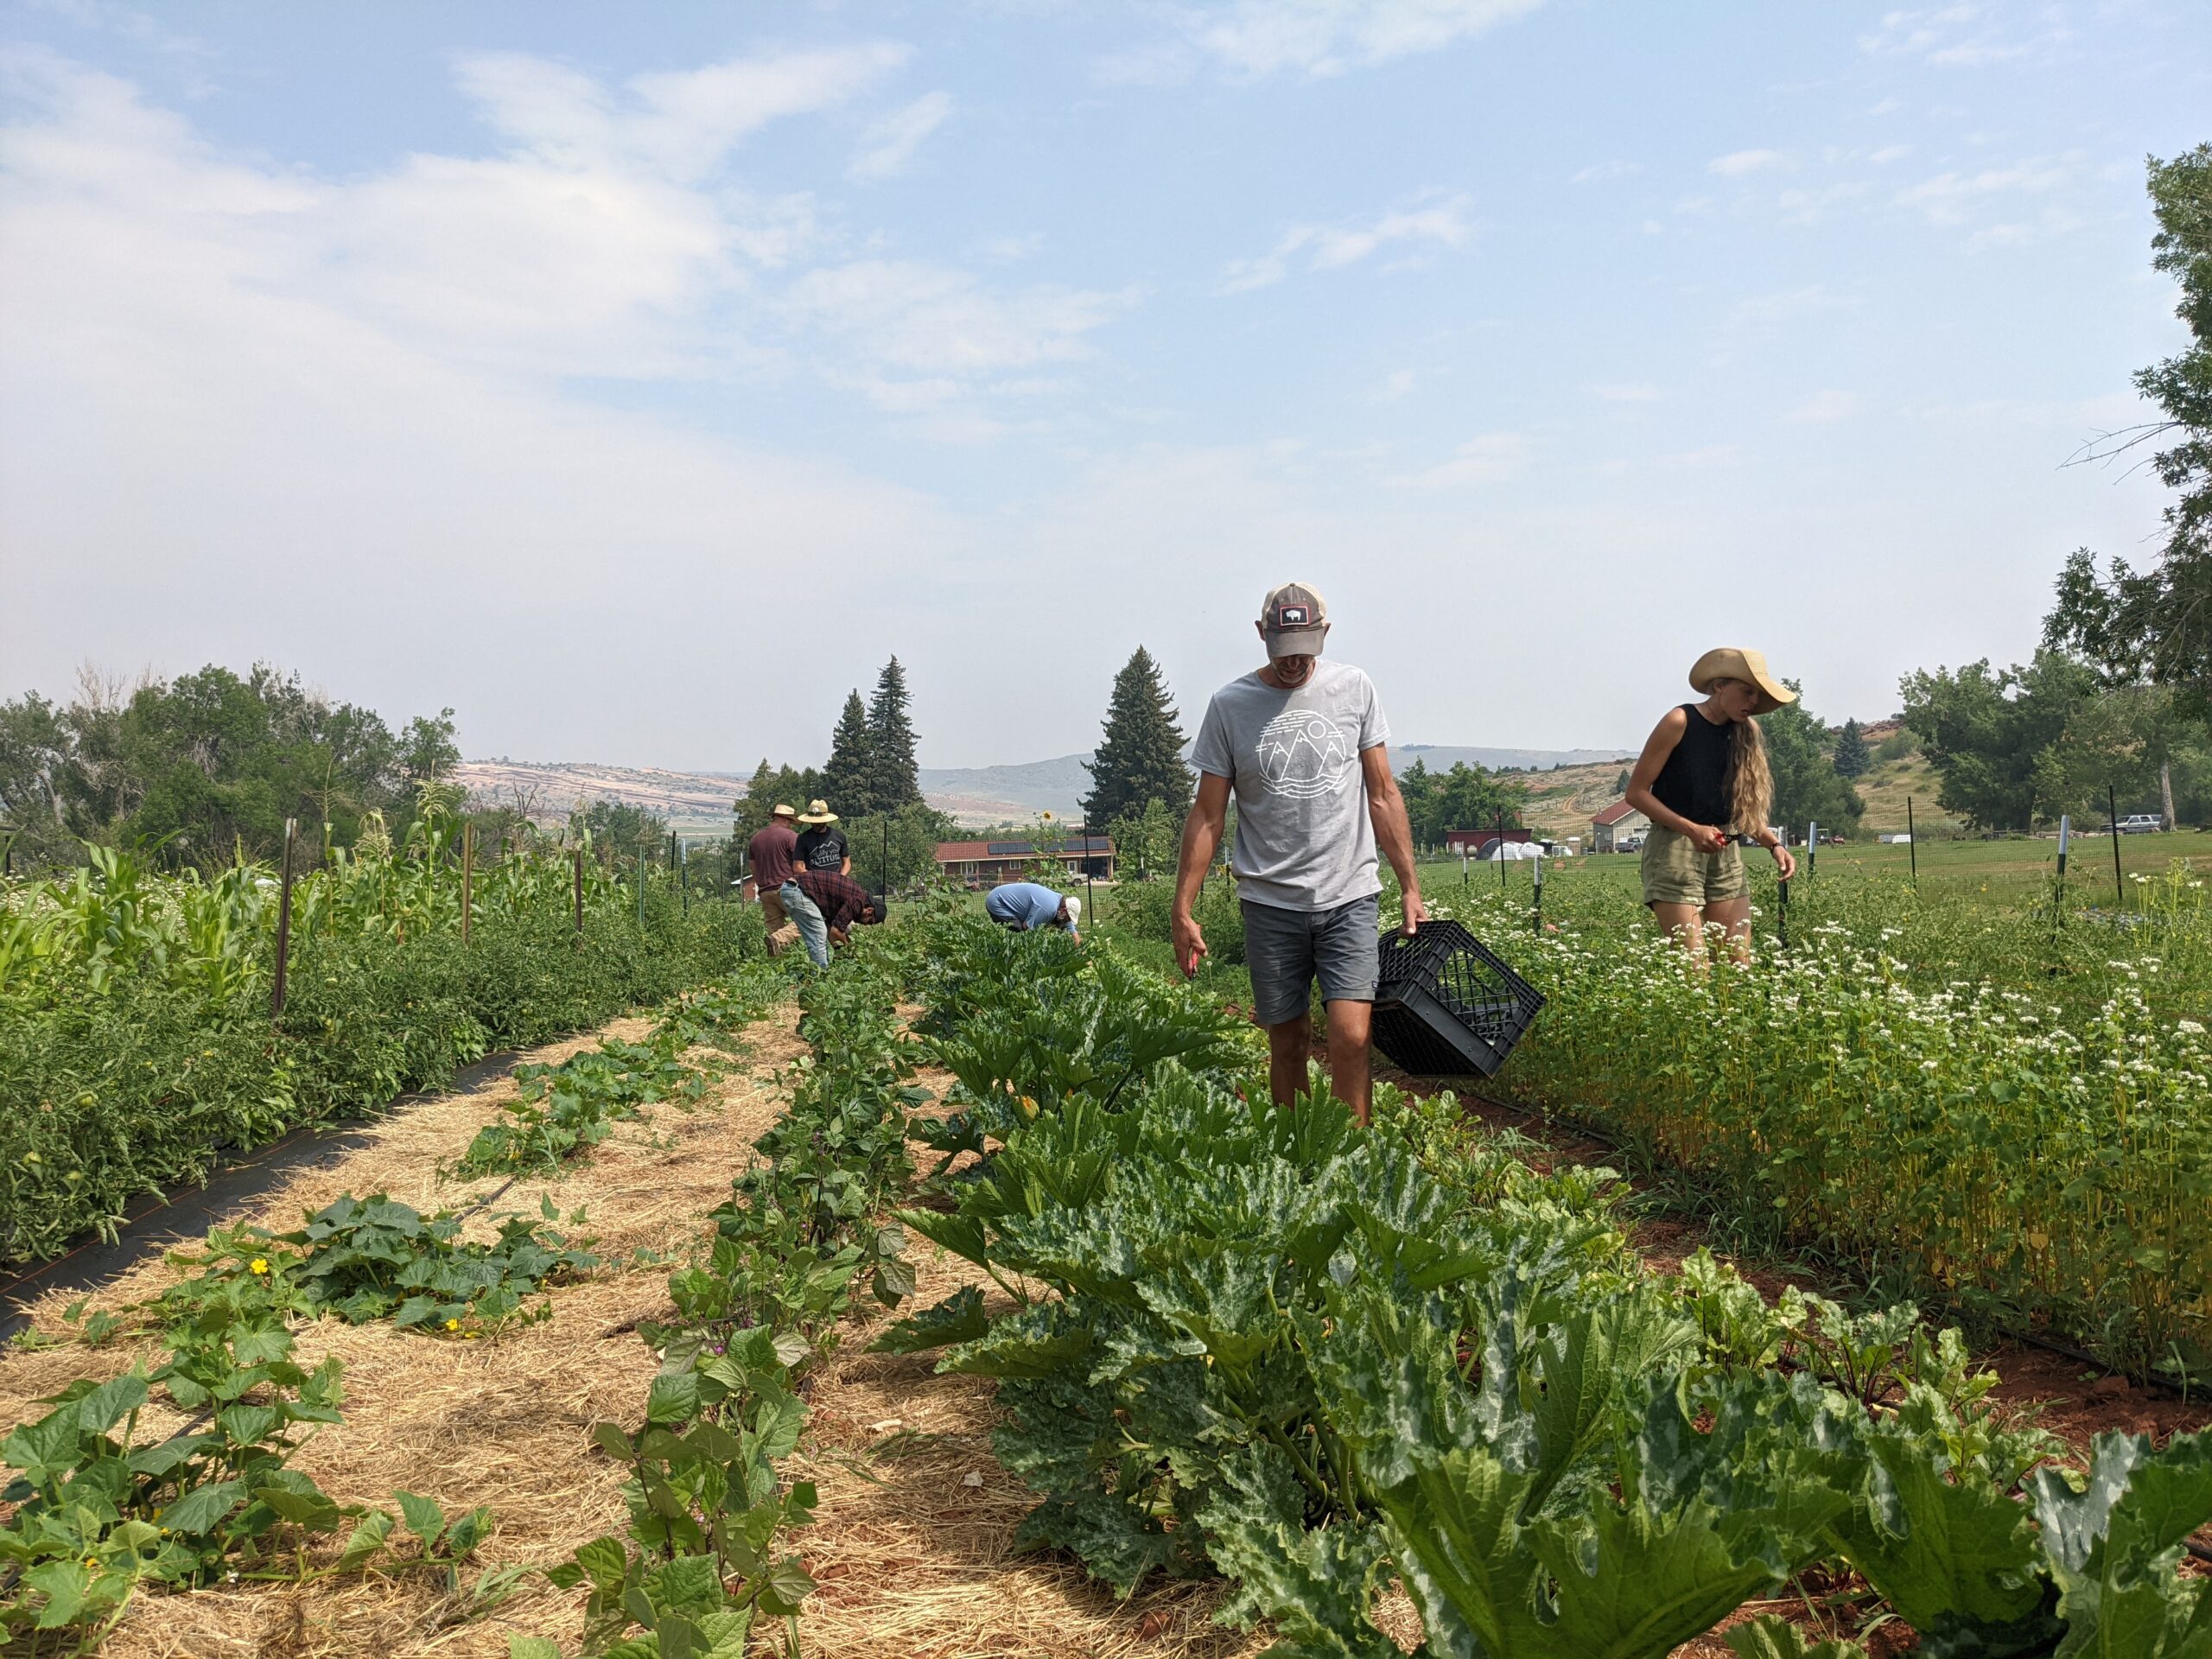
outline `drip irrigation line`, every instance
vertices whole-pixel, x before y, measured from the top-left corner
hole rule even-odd
[[[414,1090],[397,1095],[376,1111],[303,1124],[235,1160],[219,1163],[200,1181],[125,1211],[112,1237],[89,1236],[60,1255],[0,1280],[0,1300],[16,1305],[0,1318],[0,1341],[13,1336],[29,1323],[22,1306],[44,1288],[43,1281],[68,1284],[72,1263],[86,1264],[75,1280],[85,1289],[118,1275],[143,1249],[186,1239],[205,1230],[164,1222],[164,1217],[184,1217],[197,1211],[213,1212],[253,1196],[257,1179],[276,1175],[307,1160],[304,1152],[322,1144],[333,1151],[350,1150],[349,1140],[371,1126],[413,1107],[488,1083],[509,1072],[524,1051],[512,1048],[487,1055],[461,1069],[446,1088]],[[115,1259],[105,1267],[97,1263],[103,1253]]]

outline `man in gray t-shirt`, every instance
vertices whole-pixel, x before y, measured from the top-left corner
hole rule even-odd
[[[1228,799],[1234,791],[1239,817],[1231,867],[1237,879],[1257,1020],[1269,1034],[1271,1094],[1285,1104],[1304,1091],[1312,1038],[1308,1001],[1317,976],[1327,1010],[1332,1089],[1365,1122],[1370,1098],[1369,1049],[1371,1009],[1377,975],[1378,844],[1401,880],[1407,933],[1425,919],[1406,808],[1388,762],[1388,728],[1373,683],[1357,668],[1319,660],[1329,625],[1321,596],[1304,584],[1288,584],[1268,594],[1257,627],[1268,649],[1268,664],[1224,687],[1210,702],[1191,758],[1200,776],[1197,798],[1184,830],[1171,931],[1177,959],[1189,976],[1207,950],[1192,911],[1223,832]]]

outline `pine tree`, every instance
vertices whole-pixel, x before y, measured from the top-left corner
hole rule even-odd
[[[1631,780],[1631,775],[1629,769],[1623,767],[1615,781],[1612,792],[1618,797],[1624,795]]]
[[[849,819],[878,810],[874,771],[876,749],[868,711],[855,689],[851,691],[832,734],[830,755],[822,775],[823,795],[833,810]]]
[[[1092,789],[1084,805],[1087,823],[1104,826],[1128,815],[1142,813],[1149,804],[1158,800],[1177,813],[1186,809],[1192,797],[1193,779],[1180,754],[1185,742],[1176,710],[1155,660],[1141,645],[1115,678],[1102,741],[1093,761],[1085,764],[1094,778]]]
[[[1840,776],[1848,779],[1864,775],[1871,764],[1871,756],[1858,721],[1848,718],[1836,736],[1832,760],[1834,769]]]
[[[866,715],[869,755],[868,775],[870,784],[868,812],[893,811],[924,801],[918,784],[916,736],[908,715],[909,696],[901,664],[894,654],[885,665]]]

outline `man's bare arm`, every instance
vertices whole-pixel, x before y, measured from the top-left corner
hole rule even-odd
[[[1370,817],[1377,844],[1399,879],[1403,901],[1403,931],[1409,936],[1427,916],[1421,892],[1407,806],[1389,762],[1386,745],[1376,745],[1360,753]]]
[[[1208,952],[1192,912],[1224,832],[1231,780],[1223,776],[1201,772],[1195,800],[1183,827],[1171,921],[1171,938],[1177,964],[1188,975],[1194,974],[1198,959]]]

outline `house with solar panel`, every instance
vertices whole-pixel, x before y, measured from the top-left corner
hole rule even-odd
[[[1035,842],[1025,839],[950,841],[937,843],[936,861],[942,873],[956,884],[980,891],[1027,877],[1032,867],[1041,859],[1058,861],[1070,880],[1113,880],[1116,855],[1110,836],[1071,836],[1056,849],[1040,849]]]

